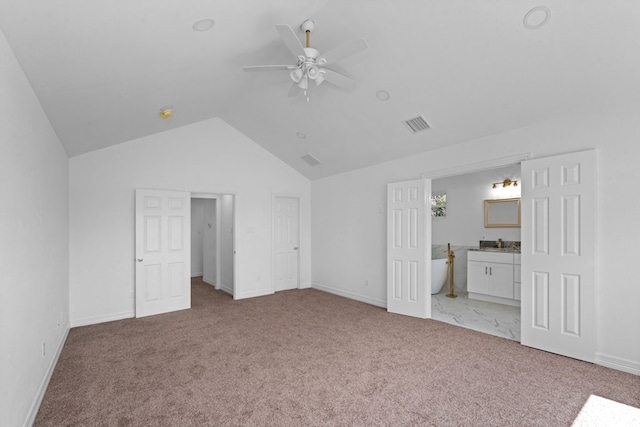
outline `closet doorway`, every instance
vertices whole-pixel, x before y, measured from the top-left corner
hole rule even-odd
[[[235,289],[235,196],[231,194],[209,194],[191,193],[191,277],[197,277],[202,276],[204,282],[233,296]]]

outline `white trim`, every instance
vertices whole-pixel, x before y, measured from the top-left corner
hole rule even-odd
[[[192,272],[191,275],[192,278],[195,277],[203,276],[203,272]]]
[[[203,282],[216,288],[217,289],[216,281],[208,279],[208,278],[203,277],[202,280]]]
[[[311,284],[311,288],[328,293],[354,300],[387,309],[386,301],[374,298],[336,288],[313,283],[315,284]]]
[[[220,290],[232,296],[232,297],[234,296],[233,289],[230,287],[223,285],[214,288],[217,290]],[[234,298],[235,300],[235,297]]]
[[[73,320],[71,322],[71,327],[75,327],[91,325],[96,324],[113,321],[121,320],[135,317],[135,310],[131,310],[127,311],[98,316],[84,318]]]
[[[221,271],[222,266],[221,261],[221,237],[220,239],[221,231],[221,206],[220,199],[216,199],[215,205],[216,215],[216,255],[216,270],[215,289],[220,290],[220,286],[222,274]],[[234,225],[234,236],[235,234],[235,223]],[[235,215],[235,205],[234,207],[234,217]],[[235,203],[235,195],[234,197],[234,205]]]
[[[24,426],[32,426],[34,423],[41,404],[49,384],[51,378],[59,359],[61,353],[71,328],[67,327],[62,337],[50,362],[44,377],[38,389],[38,391],[30,407],[25,421]]]
[[[428,171],[422,174],[422,178],[436,179],[460,175],[498,168],[520,163],[520,162],[531,159],[531,153],[525,153],[517,155],[494,159],[478,162],[454,166],[449,168]]]
[[[621,371],[640,376],[640,363],[635,361],[620,358],[600,353],[596,353],[595,358],[595,363],[602,366]]]
[[[271,288],[267,289],[263,289],[250,291],[251,292],[238,293],[234,295],[234,300],[245,299],[264,296],[271,295],[275,294],[274,293]]]

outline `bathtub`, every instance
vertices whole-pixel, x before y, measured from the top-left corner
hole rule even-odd
[[[441,259],[431,260],[431,294],[438,294],[441,290],[446,281],[447,277],[448,269],[448,259],[446,258]]]

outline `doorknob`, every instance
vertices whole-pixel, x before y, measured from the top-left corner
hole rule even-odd
[[[294,250],[298,250],[298,247],[297,246],[292,249]]]
[[[138,262],[142,262],[143,260],[144,259],[140,257],[138,258],[137,259]]]

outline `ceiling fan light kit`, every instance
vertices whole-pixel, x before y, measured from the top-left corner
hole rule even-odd
[[[314,82],[316,87],[321,85],[325,81],[342,88],[352,88],[356,83],[349,77],[326,67],[326,66],[364,50],[369,47],[364,39],[357,39],[333,49],[323,55],[317,50],[310,46],[310,34],[315,28],[315,23],[308,19],[301,24],[300,28],[305,34],[305,43],[304,47],[293,30],[289,25],[276,25],[276,29],[283,42],[296,57],[297,61],[295,65],[268,65],[248,66],[242,67],[246,71],[275,71],[284,70],[289,71],[289,76],[292,81],[292,86],[288,93],[290,97],[296,96],[301,92],[309,99],[307,92],[310,80]]]

